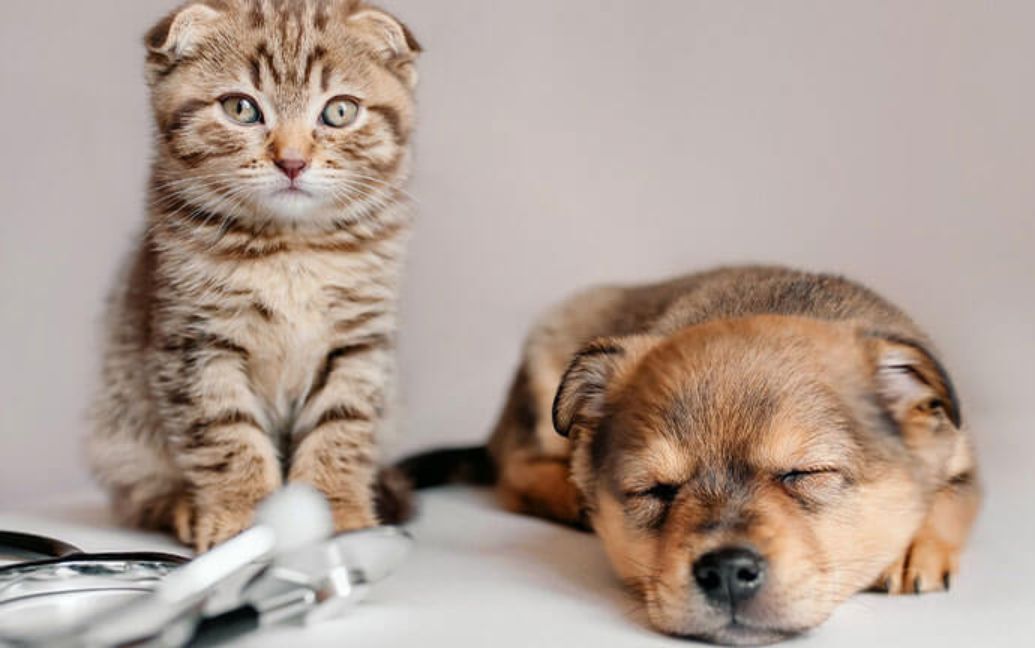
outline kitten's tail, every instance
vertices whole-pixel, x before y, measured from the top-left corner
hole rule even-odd
[[[486,486],[495,484],[497,477],[497,470],[486,446],[475,446],[435,450],[409,457],[397,464],[395,468],[403,474],[416,490],[457,483]]]
[[[411,482],[403,473],[393,466],[386,466],[379,470],[374,486],[375,509],[381,524],[397,525],[404,524],[412,520],[415,515]]]

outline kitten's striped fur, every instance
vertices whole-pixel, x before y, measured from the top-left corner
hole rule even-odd
[[[173,528],[182,540],[204,550],[245,528],[257,502],[286,481],[310,482],[328,496],[340,531],[378,523],[374,502],[378,443],[391,413],[394,344],[400,274],[411,218],[402,185],[407,178],[413,118],[414,61],[420,49],[407,29],[387,14],[354,0],[205,0],[179,8],[147,34],[148,77],[157,127],[147,230],[119,282],[109,308],[103,378],[89,450],[96,476],[111,492],[117,512],[134,525]],[[319,119],[325,102],[338,95],[357,98],[363,107],[355,124],[337,130]],[[264,123],[245,126],[223,113],[220,100],[231,92],[256,98]],[[308,164],[296,190],[274,162],[286,154],[303,156]]]

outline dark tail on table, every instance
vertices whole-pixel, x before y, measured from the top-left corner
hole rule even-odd
[[[494,484],[497,478],[495,465],[485,446],[476,446],[435,450],[409,457],[396,465],[396,469],[406,476],[414,488],[421,489],[451,484],[490,485]]]

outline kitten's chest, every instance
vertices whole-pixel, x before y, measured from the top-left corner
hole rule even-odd
[[[365,294],[379,278],[379,272],[359,259],[326,255],[301,255],[297,257],[286,256],[236,273],[235,279],[249,295],[249,316],[242,319],[240,334],[249,353],[249,378],[253,389],[269,405],[271,417],[287,425],[294,416],[322,366],[336,338],[336,324],[362,305],[341,296]]]

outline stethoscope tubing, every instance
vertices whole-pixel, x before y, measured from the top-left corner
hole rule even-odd
[[[40,559],[53,558],[58,558],[77,553],[84,553],[80,548],[65,542],[41,535],[7,531],[0,531],[0,553],[4,550],[12,550],[35,555]],[[38,560],[34,559],[28,562]]]

